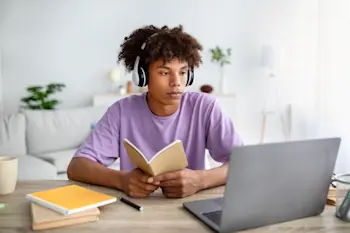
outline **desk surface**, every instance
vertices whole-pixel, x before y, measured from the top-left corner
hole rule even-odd
[[[156,192],[150,197],[143,199],[135,199],[135,202],[143,206],[145,211],[139,212],[120,202],[114,203],[101,209],[100,221],[88,223],[80,225],[41,231],[42,233],[48,232],[52,233],[65,232],[85,233],[90,232],[140,232],[144,233],[151,232],[161,232],[165,233],[176,232],[184,233],[189,232],[193,233],[198,232],[213,232],[213,231],[182,208],[182,203],[185,201],[212,198],[223,196],[223,187],[211,189],[200,192],[193,196],[181,199],[166,199],[161,192]],[[6,207],[0,210],[0,233],[31,232],[29,208],[28,201],[24,198],[27,193],[68,185],[77,182],[65,181],[23,181],[18,183],[15,192],[9,195],[4,196],[0,196],[0,203],[5,203]],[[350,232],[350,223],[346,223],[337,219],[334,215],[334,207],[327,206],[324,212],[319,216],[298,220],[283,223],[245,231],[244,232],[311,232],[323,232],[327,233],[338,232]],[[86,187],[112,195],[118,196],[123,194],[115,190],[96,186],[77,183]]]

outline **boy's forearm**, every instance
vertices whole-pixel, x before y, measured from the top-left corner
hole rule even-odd
[[[201,185],[202,189],[206,189],[215,187],[220,186],[226,184],[227,175],[228,171],[228,163],[224,163],[222,166],[208,170],[201,170],[200,172],[202,184]]]
[[[111,169],[107,168],[100,164],[96,162],[90,160],[86,158],[78,157],[77,158],[73,158],[68,167],[67,172],[68,178],[71,180],[102,186],[119,189],[122,189],[122,183],[121,185],[122,175],[126,172]]]

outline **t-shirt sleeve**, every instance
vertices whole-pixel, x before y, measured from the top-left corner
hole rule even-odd
[[[120,118],[119,114],[118,105],[115,104],[110,107],[107,110],[86,139],[80,146],[73,157],[84,157],[100,163],[105,166],[111,165],[119,156],[119,124]]]
[[[235,147],[244,145],[241,138],[236,131],[233,123],[231,119],[227,114],[223,112],[216,100],[209,106],[210,111],[207,118],[206,131],[206,147],[215,161],[223,163],[228,162],[232,151]]]

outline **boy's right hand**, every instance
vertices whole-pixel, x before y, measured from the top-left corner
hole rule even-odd
[[[141,170],[138,168],[126,173],[122,176],[122,189],[128,196],[138,198],[146,197],[152,193],[159,187],[157,183],[153,184],[153,178],[146,174]]]

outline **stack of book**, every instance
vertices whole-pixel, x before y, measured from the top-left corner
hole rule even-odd
[[[327,200],[327,204],[330,205],[335,206],[336,204],[336,189],[332,187],[330,187],[329,190]]]
[[[99,220],[100,212],[99,207],[115,202],[117,198],[76,185],[70,185],[62,187],[28,194],[25,196],[30,202],[30,206],[32,221],[32,231],[41,230],[61,227],[80,224]]]

